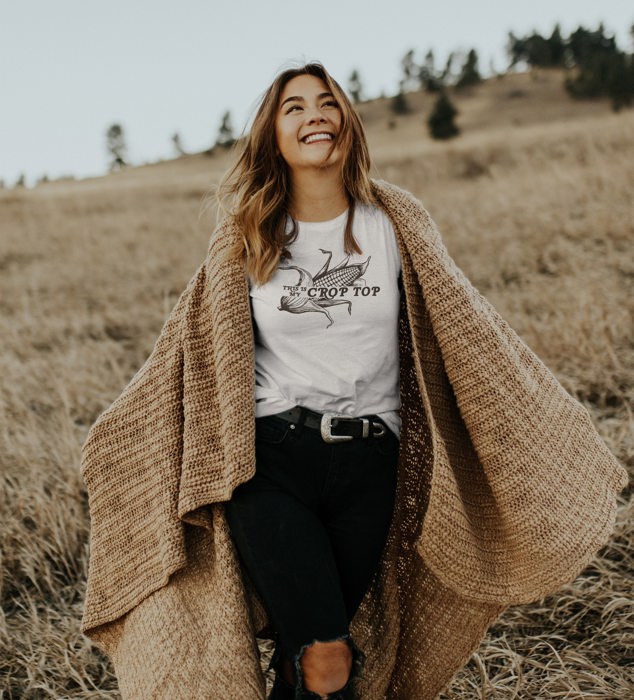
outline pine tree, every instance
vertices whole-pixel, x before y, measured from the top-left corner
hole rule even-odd
[[[230,148],[235,142],[234,134],[231,119],[230,111],[226,111],[223,115],[216,140],[216,145],[226,148]]]
[[[456,83],[456,88],[462,88],[474,85],[480,83],[482,80],[478,68],[478,56],[475,49],[471,49],[468,54],[466,59],[462,67],[460,74]]]
[[[605,30],[602,22],[596,31],[588,30],[581,26],[570,35],[568,42],[568,47],[570,51],[572,59],[576,65],[581,66],[594,56],[601,55],[614,55],[617,51],[616,43],[614,36],[610,37],[605,34]]]
[[[443,90],[436,101],[432,112],[427,121],[431,137],[435,139],[448,139],[456,136],[461,132],[454,122],[454,118],[459,112],[451,102],[445,90]]]
[[[570,95],[576,98],[595,98],[605,96],[611,98],[613,110],[617,111],[630,104],[634,98],[634,69],[632,65],[634,58],[618,49],[614,36],[607,36],[603,24],[594,32],[581,27],[571,34],[568,43],[569,59],[576,68],[576,76],[567,78],[564,84]]]
[[[402,115],[406,114],[410,112],[410,108],[404,93],[404,85],[402,80],[399,84],[399,92],[391,99],[390,107],[393,112],[398,115]]]
[[[352,72],[349,78],[348,85],[348,90],[355,104],[361,103],[363,90],[359,73],[355,68]]]
[[[172,135],[171,140],[173,145],[177,156],[182,156],[186,155],[186,151],[184,149],[182,145],[180,134],[176,132]]]
[[[126,157],[127,149],[123,127],[119,124],[112,124],[108,129],[106,135],[106,146],[108,154],[111,156],[110,168],[111,172],[117,169],[121,169],[127,165]]]
[[[548,41],[550,53],[550,65],[553,66],[564,67],[566,60],[566,43],[562,37],[559,23],[557,23],[554,28]]]
[[[558,23],[552,32],[551,37],[547,39],[535,31],[527,37],[516,37],[510,32],[506,49],[511,61],[509,68],[514,66],[518,63],[525,62],[528,66],[544,68],[563,65],[566,53],[566,46],[561,36]]]
[[[613,111],[618,112],[623,108],[631,105],[634,98],[634,56],[620,52],[611,58],[606,88],[607,94],[611,100]]]
[[[525,48],[523,39],[515,36],[513,32],[509,32],[505,49],[509,60],[508,70],[512,68],[525,59]]]
[[[414,50],[410,49],[404,56],[401,62],[401,66],[403,74],[401,82],[401,91],[416,89],[418,86],[418,79],[419,69],[414,59]]]
[[[419,71],[419,80],[421,85],[427,92],[432,93],[439,92],[442,88],[442,82],[439,76],[436,72],[433,50],[430,49],[425,56],[424,62]]]
[[[535,31],[527,40],[527,62],[533,67],[538,67],[545,68],[552,65],[552,59],[551,48],[548,40]]]
[[[450,52],[447,58],[445,66],[439,78],[442,85],[446,85],[451,82],[452,74],[453,63],[455,58],[454,52]]]

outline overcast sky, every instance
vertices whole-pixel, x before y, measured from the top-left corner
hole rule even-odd
[[[209,147],[215,139],[223,111],[230,109],[236,131],[241,131],[264,88],[287,61],[321,60],[334,77],[346,87],[351,70],[358,69],[368,97],[395,93],[400,76],[400,59],[412,47],[418,61],[431,48],[440,67],[451,50],[478,49],[481,71],[487,73],[492,60],[499,71],[506,65],[505,46],[509,30],[521,36],[535,29],[548,36],[557,21],[566,36],[580,24],[595,30],[601,20],[623,49],[632,50],[629,30],[634,21],[634,11],[625,0],[537,0],[522,4],[499,0],[433,0],[391,0],[374,3],[369,0],[226,0],[181,0],[172,3],[165,0],[0,0],[0,179],[11,185],[20,173],[26,173],[28,185],[42,175],[92,175],[106,172],[105,131],[114,121],[124,126],[131,161],[135,164],[173,156],[172,133],[179,132],[185,149],[196,151]]]

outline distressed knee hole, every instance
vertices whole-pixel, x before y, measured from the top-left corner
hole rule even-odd
[[[298,683],[297,687],[302,688],[319,697],[329,697],[329,693],[334,693],[348,686],[360,673],[366,658],[348,634],[332,640],[314,640],[310,643],[302,646],[294,658],[295,675]]]

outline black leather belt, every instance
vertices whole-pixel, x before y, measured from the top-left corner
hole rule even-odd
[[[320,413],[301,406],[296,406],[291,409],[275,414],[278,417],[296,424],[302,424],[309,428],[319,430],[325,442],[334,443],[351,440],[355,438],[380,438],[387,434],[388,428],[381,418],[375,415],[363,417],[351,417],[335,412]]]

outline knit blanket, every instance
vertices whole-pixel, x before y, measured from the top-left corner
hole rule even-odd
[[[625,471],[600,438],[585,408],[566,392],[546,366],[471,284],[449,255],[429,214],[414,196],[382,181],[372,182],[377,200],[394,225],[402,263],[403,290],[399,319],[400,394],[402,423],[395,511],[381,563],[351,625],[351,633],[367,657],[364,675],[355,683],[359,700],[424,700],[436,697],[477,647],[491,622],[509,605],[536,600],[574,579],[611,535],[617,494],[626,484]],[[82,473],[88,490],[91,518],[90,560],[82,630],[112,658],[123,699],[265,700],[265,685],[256,637],[271,637],[271,621],[237,558],[223,510],[234,489],[255,474],[254,338],[247,280],[241,263],[226,260],[225,253],[241,231],[229,217],[212,234],[206,256],[169,315],[148,359],[90,430],[82,450]]]

